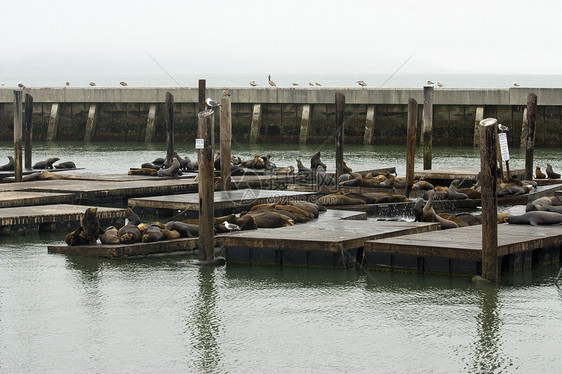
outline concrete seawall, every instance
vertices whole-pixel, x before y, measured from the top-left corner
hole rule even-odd
[[[423,88],[407,89],[343,88],[264,88],[226,88],[231,93],[233,134],[238,141],[250,141],[250,133],[254,134],[259,142],[322,142],[333,135],[335,120],[334,94],[341,91],[346,97],[345,127],[346,143],[405,144],[408,98],[415,98],[420,104],[418,118],[422,118]],[[175,137],[180,141],[195,139],[197,123],[196,113],[198,88],[40,88],[24,89],[34,98],[33,135],[35,140],[90,140],[165,141],[164,104],[166,91],[174,95],[174,109]],[[513,87],[504,89],[435,89],[433,101],[433,144],[473,145],[476,111],[484,111],[484,117],[495,117],[501,123],[510,127],[509,141],[512,146],[520,146],[523,119],[528,93],[533,92],[539,97],[536,128],[536,145],[540,147],[561,147],[561,127],[562,89]],[[0,140],[7,141],[13,140],[13,88],[4,88],[0,89]],[[207,96],[219,99],[224,88],[207,88]]]

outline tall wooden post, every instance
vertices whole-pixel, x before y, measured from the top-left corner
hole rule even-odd
[[[171,166],[174,156],[174,123],[173,118],[174,104],[174,100],[173,96],[170,92],[166,92],[165,100],[166,102],[166,146],[167,152],[166,161],[169,167]]]
[[[422,137],[423,141],[423,166],[424,170],[430,170],[432,167],[432,149],[433,105],[433,98],[434,88],[431,86],[424,86],[423,122],[423,133]]]
[[[416,100],[411,97],[408,102],[408,116],[407,139],[406,171],[406,195],[408,198],[411,191],[413,183],[414,177],[414,165],[416,145],[416,137],[418,117],[418,104]]]
[[[205,110],[206,108],[206,102],[205,104],[206,96],[206,80],[204,79],[200,79],[198,83],[198,113]]]
[[[345,97],[343,93],[337,92],[335,95],[335,117],[336,121],[335,128],[336,131],[335,136],[336,158],[336,182],[339,178],[339,176],[343,174],[343,154],[344,132],[344,119],[345,101]]]
[[[482,226],[482,276],[491,281],[497,280],[498,276],[497,227],[497,173],[498,169],[497,164],[497,120],[493,118],[488,118],[480,121],[480,145],[481,167],[481,184]]]
[[[231,100],[229,96],[221,98],[220,115],[220,138],[221,168],[221,186],[223,191],[231,190],[231,136],[232,132],[231,111]]]
[[[25,168],[30,169],[32,165],[32,133],[33,107],[33,97],[29,94],[25,94],[25,113],[24,117],[25,125]]]
[[[214,257],[214,161],[213,157],[214,131],[214,115],[209,111],[202,111],[198,113],[198,139],[203,139],[203,148],[198,150],[198,159],[199,167],[198,171],[199,213],[199,260],[204,261],[211,261]]]
[[[526,146],[525,169],[525,177],[528,181],[533,179],[533,160],[534,154],[535,132],[535,124],[537,104],[537,95],[533,93],[529,93],[527,100],[527,129]]]
[[[22,91],[20,90],[14,91],[14,120],[13,124],[14,130],[14,146],[15,150],[14,161],[14,166],[15,178],[16,182],[21,181],[22,177]]]

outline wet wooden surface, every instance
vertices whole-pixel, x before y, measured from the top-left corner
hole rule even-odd
[[[482,254],[482,225],[477,225],[446,230],[408,235],[386,239],[369,240],[365,242],[365,252],[371,252],[415,255],[422,257],[440,257],[452,259],[460,259],[481,260]],[[500,224],[498,227],[498,256],[553,246],[558,246],[562,244],[562,226],[541,226]]]
[[[333,220],[319,221],[311,221],[304,224],[274,229],[261,229],[241,232],[234,236],[224,236],[224,246],[262,248],[310,250],[336,252],[342,250],[362,247],[366,240],[437,230],[438,224],[430,223],[383,221],[367,220],[363,221],[341,220]]]
[[[466,168],[442,168],[426,170],[416,170],[413,175],[417,178],[423,178],[427,180],[452,180],[457,179],[462,181],[463,179],[470,180],[477,180],[477,176],[480,171],[480,167],[472,169]],[[515,169],[510,171],[512,175],[524,176],[525,170],[523,169]]]
[[[79,221],[81,217],[89,206],[83,205],[58,204],[52,205],[44,205],[17,207],[0,208],[0,226],[17,225],[58,222]],[[100,219],[107,218],[121,218],[126,217],[127,209],[119,208],[112,208],[98,207],[98,215]]]
[[[48,204],[71,203],[74,201],[74,194],[70,193],[56,193],[36,192],[14,191],[4,191],[0,193],[0,208],[11,207]]]

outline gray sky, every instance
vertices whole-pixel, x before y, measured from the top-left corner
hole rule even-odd
[[[270,1],[234,0],[194,1],[96,0],[92,2],[52,0],[2,0],[0,4],[0,72],[8,74],[27,73],[117,73],[150,74],[163,72],[146,53],[149,52],[167,71],[178,73],[249,73],[260,72],[283,73],[385,73],[393,71],[415,52],[414,57],[402,68],[401,73],[462,73],[561,74],[562,58],[562,2],[539,0],[531,1],[440,1],[428,0],[386,1],[334,0],[312,1]]]

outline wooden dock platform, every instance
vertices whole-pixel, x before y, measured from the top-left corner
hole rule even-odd
[[[0,193],[0,208],[25,206],[34,205],[70,203],[74,202],[75,196],[71,193],[58,193],[36,192],[14,191],[4,191]]]
[[[482,226],[478,225],[428,233],[413,234],[389,239],[370,240],[365,242],[363,265],[368,268],[398,271],[435,272],[439,273],[476,275],[481,274],[482,240],[481,234]],[[558,226],[540,226],[500,224],[498,228],[498,254],[502,271],[515,270],[534,264],[560,260],[562,240],[562,229]]]
[[[312,192],[299,192],[274,190],[240,189],[242,190],[220,191],[214,192],[214,202],[215,216],[219,216],[233,212],[238,212],[243,209],[246,209],[256,204],[290,201],[307,201],[310,197],[316,194]],[[192,193],[190,194],[182,194],[134,198],[128,199],[128,205],[133,208],[144,208],[172,210],[185,210],[193,212],[198,212],[199,208],[199,193]]]
[[[32,231],[56,231],[73,229],[77,228],[81,217],[89,206],[83,205],[60,204],[44,205],[2,208],[0,208],[0,235],[12,235]],[[102,226],[114,225],[118,223],[123,224],[125,218],[127,213],[127,209],[98,207],[98,215]]]
[[[456,179],[460,180],[467,179],[465,180],[475,181],[479,172],[480,172],[480,167],[472,169],[468,168],[444,168],[424,170],[414,170],[414,177],[418,178],[422,178],[429,181],[436,180],[447,181],[449,182]],[[509,171],[513,175],[517,175],[521,180],[525,173],[525,169],[515,169]]]
[[[428,231],[437,229],[439,224],[431,223],[379,221],[370,220],[361,221],[331,220],[322,222],[313,221],[303,224],[276,229],[263,229],[241,232],[236,235],[224,237],[224,244],[228,263],[271,265],[276,266],[296,266],[342,268],[353,266],[362,254],[363,245],[366,240],[375,239]]]

